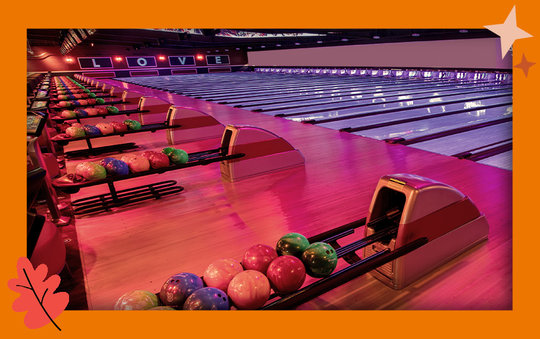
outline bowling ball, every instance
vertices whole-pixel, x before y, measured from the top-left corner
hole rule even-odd
[[[67,96],[69,98],[67,99],[74,100],[76,99],[74,95],[71,94]]]
[[[88,100],[87,98],[88,105],[94,105],[96,104],[96,100],[94,99],[89,98]]]
[[[87,95],[91,98],[95,99],[96,98],[96,94],[94,93],[90,93]]]
[[[73,105],[70,102],[66,101],[60,101],[58,104],[59,107],[70,107]]]
[[[173,147],[167,147],[162,149],[162,153],[163,153],[168,156],[170,155],[173,150],[175,150],[175,148]]]
[[[204,287],[193,292],[186,300],[183,306],[183,310],[229,310],[229,301],[226,293],[219,289],[211,287]]]
[[[109,123],[99,123],[95,125],[101,132],[104,135],[106,135],[114,133],[114,127]]]
[[[307,274],[313,277],[324,277],[330,275],[336,267],[338,259],[335,250],[329,244],[321,242],[315,242],[308,247],[302,254],[302,261],[306,269]]]
[[[298,290],[304,282],[306,277],[306,271],[304,265],[300,259],[294,256],[288,255],[278,257],[271,262],[267,270],[266,274],[274,291],[281,293],[289,293]]]
[[[74,94],[74,96],[77,100],[78,99],[82,98],[82,95],[80,94]]]
[[[77,116],[82,117],[87,117],[89,115],[87,111],[84,109],[79,109],[75,110],[75,111],[77,115]]]
[[[84,128],[86,135],[91,136],[97,136],[101,135],[101,133],[100,129],[95,126],[91,125],[84,125]]]
[[[97,163],[91,162],[82,162],[77,165],[75,169],[75,173],[83,177],[87,180],[97,180],[104,179],[107,173],[104,167]]]
[[[84,129],[80,127],[75,127],[71,126],[73,127],[68,127],[65,132],[67,134],[72,138],[78,138],[83,137],[86,135]]]
[[[86,108],[85,110],[88,114],[88,116],[97,116],[98,114],[98,110],[95,108]]]
[[[102,98],[97,98],[96,101],[97,104],[105,104],[105,100]]]
[[[146,151],[141,154],[141,155],[146,158],[147,158],[150,163],[151,168],[159,168],[168,167],[170,163],[169,158],[164,154],[159,152],[151,151]]]
[[[129,131],[128,130],[128,126],[120,122],[111,122],[110,124],[113,126],[115,133],[120,133]]]
[[[144,157],[140,155],[130,154],[126,155],[125,155],[120,159],[123,161],[127,163],[129,167],[130,170],[134,173],[148,171],[150,168],[150,164],[148,160]]]
[[[167,306],[177,307],[181,308],[188,297],[195,291],[204,287],[202,279],[196,275],[191,273],[183,272],[169,277],[162,287],[159,293],[159,297],[162,303]]]
[[[119,111],[120,110],[116,107],[112,106],[107,106],[106,108],[109,113],[118,113]]]
[[[71,127],[73,127],[83,128],[83,125],[80,123],[77,122],[73,123],[72,122]]]
[[[138,121],[129,119],[126,119],[124,122],[125,125],[131,130],[139,130],[141,129],[141,125]]]
[[[100,165],[104,166],[105,167],[106,167],[108,163],[112,162],[112,161],[117,159],[110,157],[106,157],[104,158],[100,161]]]
[[[158,306],[159,302],[157,296],[153,293],[143,290],[133,290],[135,291],[128,292],[121,296],[116,302],[114,308],[116,310],[144,310],[153,308]]]
[[[77,115],[78,114],[74,111],[70,110],[63,110],[60,115],[63,118],[75,118]]]
[[[279,255],[290,255],[298,257],[302,257],[302,254],[309,245],[309,241],[302,235],[298,233],[288,233],[279,239],[276,245],[276,250]]]
[[[108,174],[115,176],[128,175],[129,173],[129,167],[127,163],[121,160],[115,159],[112,160],[107,162],[104,166]]]
[[[175,308],[168,306],[156,306],[158,307],[153,307],[147,310],[153,311],[156,310],[176,310]]]
[[[87,89],[82,90],[86,93],[90,93],[92,92],[88,89]]]
[[[243,257],[242,264],[245,270],[255,270],[266,274],[267,269],[270,264],[274,259],[278,257],[277,252],[271,247],[266,245],[258,244],[248,248]]]
[[[171,151],[169,155],[170,160],[175,164],[184,164],[188,162],[189,158],[188,153],[183,150],[179,149],[175,149]]]
[[[264,305],[270,296],[270,284],[266,276],[262,272],[251,270],[247,270],[237,274],[230,282],[227,291],[229,297],[236,307],[240,309],[257,309]]]
[[[67,99],[67,95],[58,95],[58,99],[61,100],[66,100]]]
[[[206,269],[203,275],[203,279],[207,286],[217,288],[221,290],[226,291],[229,283],[235,275],[243,271],[242,265],[237,261],[228,257],[227,259],[219,259],[211,263]]]
[[[87,100],[83,99],[79,100],[79,105],[84,106],[88,105],[88,104]]]
[[[105,108],[107,107],[99,107],[95,108],[97,109],[99,115],[104,115],[108,113],[107,109]],[[96,101],[97,103],[97,100]]]

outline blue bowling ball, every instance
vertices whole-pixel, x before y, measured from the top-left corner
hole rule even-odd
[[[82,117],[86,117],[88,116],[88,112],[85,110],[83,109],[80,109],[76,110],[76,112],[77,116]]]
[[[113,161],[108,162],[105,166],[106,169],[109,174],[114,175],[128,175],[129,173],[129,168],[127,163],[121,160],[115,159],[111,160]]]
[[[106,157],[104,158],[100,161],[100,165],[103,165],[101,166],[106,167],[107,165],[108,164],[114,160],[117,160],[114,158],[110,157]]]
[[[101,135],[101,131],[96,126],[90,125],[84,125],[84,129],[87,136],[97,136]]]
[[[159,298],[164,305],[173,307],[182,308],[185,301],[194,291],[203,288],[204,285],[202,279],[198,276],[191,273],[184,272],[172,276],[164,283],[159,293]]]
[[[229,305],[229,300],[227,294],[221,290],[216,288],[210,287],[205,287],[195,291],[188,297],[183,306],[183,310],[227,310],[231,307]]]

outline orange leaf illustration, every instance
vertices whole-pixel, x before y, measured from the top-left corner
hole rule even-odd
[[[57,275],[53,275],[46,279],[48,269],[46,265],[42,264],[35,269],[27,258],[20,257],[17,264],[18,278],[9,280],[8,285],[11,290],[20,293],[20,296],[13,302],[12,309],[17,312],[28,311],[23,321],[27,327],[33,329],[41,327],[51,322],[55,325],[58,330],[61,330],[53,320],[65,310],[69,300],[69,293],[62,292],[54,293],[60,283],[60,277]]]

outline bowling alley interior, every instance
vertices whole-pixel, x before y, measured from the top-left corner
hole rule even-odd
[[[27,29],[27,256],[34,267],[45,263],[49,274],[62,278],[58,290],[69,293],[68,310],[512,310],[512,50],[502,58],[499,37],[485,29]]]

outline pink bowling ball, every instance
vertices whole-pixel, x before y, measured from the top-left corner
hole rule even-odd
[[[266,274],[274,290],[279,293],[289,293],[298,290],[304,282],[306,277],[306,271],[303,263],[299,258],[289,255],[284,255],[273,260],[269,266]]]
[[[144,157],[140,155],[130,154],[131,155],[126,155],[121,158],[121,160],[127,163],[131,172],[135,173],[138,172],[148,171],[150,168],[150,164],[148,160]]]
[[[267,269],[270,264],[274,259],[278,257],[276,250],[268,245],[258,244],[249,248],[245,253],[243,257],[242,264],[245,270],[255,270],[266,274]]]
[[[228,257],[227,259],[219,259],[213,262],[208,266],[203,275],[203,279],[207,286],[217,288],[223,291],[227,291],[227,287],[234,276],[243,271],[242,265],[237,261]]]
[[[256,309],[262,307],[266,302],[270,295],[270,284],[266,276],[262,272],[251,270],[247,270],[237,274],[230,282],[227,291],[229,297],[237,308],[242,309]]]
[[[106,135],[114,133],[114,127],[109,123],[99,123],[95,125],[101,132],[104,135]]]

